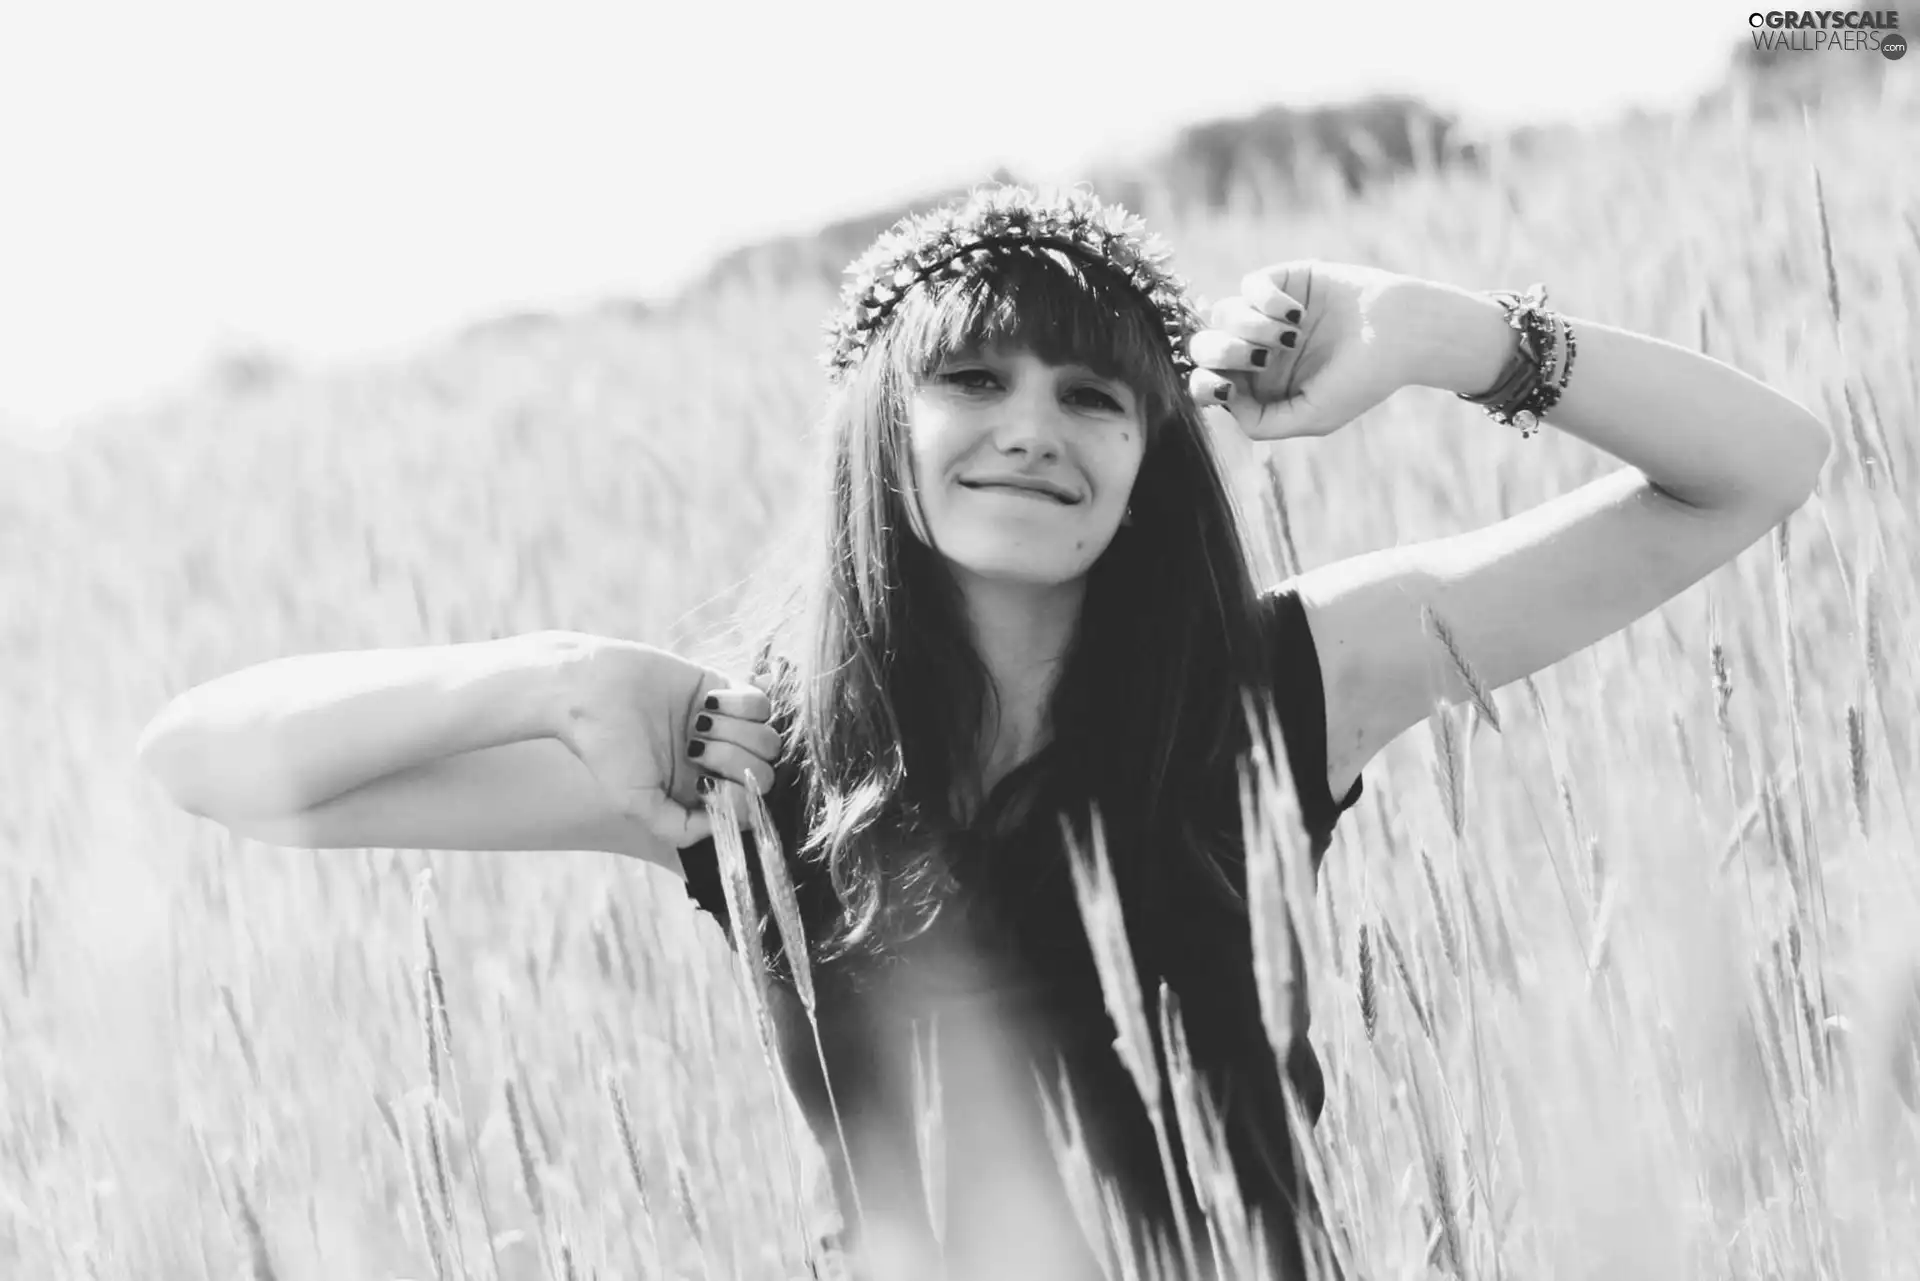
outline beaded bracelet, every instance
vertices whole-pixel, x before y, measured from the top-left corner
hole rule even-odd
[[[1570,324],[1562,317],[1545,309],[1547,292],[1543,283],[1536,282],[1523,294],[1498,290],[1489,295],[1502,305],[1507,323],[1520,334],[1516,351],[1491,390],[1477,395],[1458,393],[1460,399],[1483,406],[1488,416],[1505,425],[1518,426],[1524,440],[1536,433],[1541,418],[1557,404],[1569,381],[1576,345]],[[1559,357],[1563,344],[1567,353],[1563,362]]]

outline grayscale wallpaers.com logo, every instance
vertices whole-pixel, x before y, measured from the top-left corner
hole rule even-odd
[[[1900,31],[1898,10],[1878,11],[1774,11],[1750,13],[1749,21],[1756,50],[1790,50],[1819,51],[1834,50],[1877,51],[1889,60],[1898,60],[1906,53],[1907,43]]]

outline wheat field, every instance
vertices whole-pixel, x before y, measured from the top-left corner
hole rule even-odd
[[[0,468],[5,664],[0,667],[0,1276],[36,1279],[803,1276],[824,1193],[812,1140],[789,1124],[723,939],[667,873],[611,855],[284,850],[175,811],[131,757],[143,722],[190,684],[289,652],[479,640],[555,626],[632,637],[700,656],[743,580],[792,519],[821,378],[813,359],[829,290],[740,282],[671,316],[588,315],[477,331],[387,364],[300,372],[153,405]],[[1887,1278],[1920,1275],[1920,961],[1914,770],[1920,766],[1920,542],[1920,169],[1920,107],[1909,101],[1780,120],[1640,121],[1472,173],[1418,173],[1352,201],[1331,188],[1294,214],[1145,212],[1202,296],[1225,296],[1248,269],[1289,257],[1353,260],[1484,289],[1547,281],[1558,309],[1707,350],[1820,412],[1837,442],[1816,498],[1767,539],[1654,615],[1491,701],[1493,713],[1448,708],[1366,768],[1368,798],[1343,821],[1303,928],[1329,1100],[1315,1137],[1327,1201],[1357,1278]],[[1253,447],[1223,435],[1263,576],[1497,520],[1620,465],[1553,431],[1526,442],[1441,393],[1414,390],[1326,440]]]

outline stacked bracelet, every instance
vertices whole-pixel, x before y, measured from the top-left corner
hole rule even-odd
[[[1500,290],[1490,294],[1503,307],[1508,325],[1519,333],[1517,350],[1490,391],[1477,395],[1458,394],[1460,399],[1483,406],[1488,416],[1506,425],[1517,426],[1525,439],[1536,433],[1540,419],[1557,404],[1570,379],[1576,344],[1570,324],[1561,316],[1545,308],[1547,292],[1543,283],[1536,282],[1523,294]]]

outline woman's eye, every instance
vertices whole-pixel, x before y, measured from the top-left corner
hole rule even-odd
[[[985,380],[990,383],[997,383],[995,376],[986,370],[970,369],[951,372],[941,376],[943,381],[955,383],[970,387],[977,385],[976,380]],[[1071,395],[1090,399],[1117,412],[1124,412],[1124,408],[1112,395],[1092,387],[1082,387],[1074,390]]]

